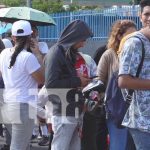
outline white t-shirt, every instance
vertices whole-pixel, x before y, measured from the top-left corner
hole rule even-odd
[[[0,55],[0,71],[1,71],[5,86],[4,97],[4,101],[8,103],[11,102],[21,102],[26,103],[34,101],[37,99],[37,93],[38,93],[37,89],[38,85],[31,75],[34,72],[40,68],[40,64],[38,62],[37,58],[31,53],[24,50],[19,53],[16,59],[16,61],[14,65],[11,69],[8,68],[9,66],[12,53],[13,53],[10,48],[6,48],[8,49],[3,50],[1,54]],[[34,93],[33,91],[34,89]]]

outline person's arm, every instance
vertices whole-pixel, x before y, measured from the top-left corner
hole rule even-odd
[[[141,69],[139,78],[135,77],[136,75],[137,70],[142,58],[142,49],[141,42],[136,38],[129,38],[124,44],[122,48],[122,51],[120,59],[119,74],[118,84],[120,88],[134,89],[137,90],[149,90],[150,88],[150,80],[148,79],[142,79],[142,75],[146,73],[144,71],[143,73],[144,62],[142,68],[143,69]]]
[[[28,73],[32,76],[34,80],[36,80],[38,84],[43,84],[44,82],[44,77],[41,66],[40,65],[38,61],[34,55],[32,53],[28,58],[26,62],[26,68],[25,68]]]
[[[39,85],[42,84],[43,86],[44,82],[44,78],[42,69],[41,68],[31,74],[34,79],[36,80]]]
[[[99,79],[100,80],[104,83],[106,84],[108,77],[108,68],[109,70],[108,66],[108,62],[110,61],[107,61],[107,57],[109,56],[105,55],[105,53],[104,53],[101,58],[98,64],[97,71],[97,75]]]
[[[150,80],[146,79],[142,79],[134,77],[132,77],[129,75],[121,75],[120,77],[119,75],[118,84],[120,88],[123,88],[131,89],[140,90],[150,90]]]
[[[36,57],[41,66],[41,70],[44,75],[44,69],[43,60],[44,56],[41,52],[39,48],[38,41],[36,39],[32,38],[30,44],[30,48],[32,52]]]

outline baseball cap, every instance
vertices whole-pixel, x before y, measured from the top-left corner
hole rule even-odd
[[[15,36],[26,36],[31,35],[33,31],[32,32],[31,25],[28,21],[24,20],[20,20],[15,22],[14,22],[12,26],[12,35]]]

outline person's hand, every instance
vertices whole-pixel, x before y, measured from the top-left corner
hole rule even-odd
[[[92,80],[90,78],[83,76],[79,76],[79,77],[81,81],[81,87],[86,87],[84,86],[88,85],[88,83]]]
[[[38,42],[35,38],[31,38],[30,43],[30,48],[32,52],[36,55],[40,53]]]

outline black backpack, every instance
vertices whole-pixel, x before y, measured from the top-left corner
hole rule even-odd
[[[123,97],[121,89],[118,86],[118,71],[117,71],[113,73],[111,78],[108,84],[106,91],[105,102],[105,106],[106,112],[108,115],[108,117],[111,117],[115,124],[118,128],[123,128],[123,126],[121,125],[125,115],[130,105],[132,98],[132,97],[134,90],[129,89],[127,92],[127,96],[125,98]],[[142,44],[142,58],[137,70],[136,77],[138,77],[142,68],[145,55],[145,51],[143,42],[142,41],[139,37],[135,36],[133,36],[140,40]]]

